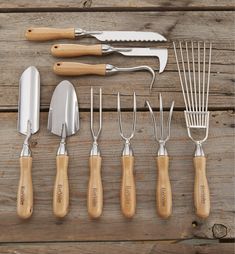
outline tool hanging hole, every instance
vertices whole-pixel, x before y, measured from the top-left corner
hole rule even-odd
[[[58,48],[58,46],[54,46],[54,48]]]
[[[192,225],[195,229],[198,225],[198,222],[197,221],[193,221],[192,224]]]
[[[57,66],[60,66],[62,64],[58,63],[57,62]]]
[[[28,32],[32,32],[31,28],[30,30],[29,28]]]

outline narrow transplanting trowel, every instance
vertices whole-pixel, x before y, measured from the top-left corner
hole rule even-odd
[[[40,100],[40,78],[38,70],[33,66],[29,66],[23,73],[20,80],[19,85],[19,92],[18,115],[18,131],[22,134],[26,135],[20,157],[20,177],[18,189],[17,200],[17,213],[19,217],[25,219],[29,218],[32,214],[33,210],[33,188],[31,172],[32,168],[32,158],[31,151],[29,145],[29,140],[32,134],[36,133],[39,129]]]
[[[57,154],[56,160],[57,170],[54,188],[53,199],[53,211],[56,217],[64,217],[68,213],[69,199],[69,192],[68,175],[67,173],[69,156],[66,147],[66,137],[74,134],[78,131],[79,127],[79,116],[78,103],[76,94],[75,90],[73,86],[70,82],[65,80],[58,85],[54,91],[51,101],[48,118],[48,128],[52,133],[61,137],[61,139]]]

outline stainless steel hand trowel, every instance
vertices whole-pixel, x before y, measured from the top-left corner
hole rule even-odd
[[[29,66],[23,73],[20,80],[19,85],[19,92],[18,115],[18,131],[22,134],[26,135],[20,157],[20,177],[18,189],[17,200],[17,212],[20,218],[27,219],[32,215],[33,209],[33,189],[31,173],[32,167],[32,158],[31,151],[29,145],[29,140],[32,134],[36,133],[39,129],[40,100],[40,78],[38,70],[33,66]]]
[[[66,137],[74,134],[78,131],[79,127],[79,114],[77,98],[75,90],[73,86],[70,82],[65,80],[58,85],[54,91],[51,101],[48,118],[48,128],[52,133],[61,137],[61,139],[57,154],[56,160],[57,170],[54,188],[53,199],[53,211],[56,217],[64,217],[68,213],[69,199],[69,191],[68,176],[67,172],[68,168],[68,162],[69,158],[66,147]]]

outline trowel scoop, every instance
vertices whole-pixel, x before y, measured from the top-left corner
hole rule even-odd
[[[17,213],[19,217],[25,219],[29,218],[32,214],[33,210],[33,188],[31,172],[32,168],[32,156],[29,144],[29,141],[32,134],[36,133],[39,129],[40,100],[40,78],[38,70],[33,66],[29,66],[23,73],[20,79],[19,86],[19,92],[18,115],[18,130],[21,134],[26,135],[22,149],[20,157],[20,177],[18,189],[17,200]]]
[[[61,139],[57,153],[56,160],[57,170],[54,188],[53,199],[53,211],[56,217],[64,217],[68,212],[69,202],[69,198],[68,169],[68,164],[69,158],[68,153],[66,147],[66,137],[70,136],[74,134],[78,131],[79,127],[79,116],[78,103],[76,94],[75,90],[73,86],[70,82],[65,80],[58,85],[54,91],[51,101],[48,118],[48,128],[52,133],[61,137]]]

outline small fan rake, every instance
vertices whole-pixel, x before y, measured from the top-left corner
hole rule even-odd
[[[206,160],[204,152],[201,145],[207,140],[209,127],[209,120],[208,101],[210,78],[212,44],[209,42],[196,41],[186,42],[179,42],[173,42],[174,50],[179,76],[181,86],[186,109],[184,112],[185,116],[188,135],[195,144],[196,148],[194,156],[195,177],[194,190],[194,202],[197,215],[202,218],[208,218],[210,211],[210,200],[209,189],[206,174]]]

